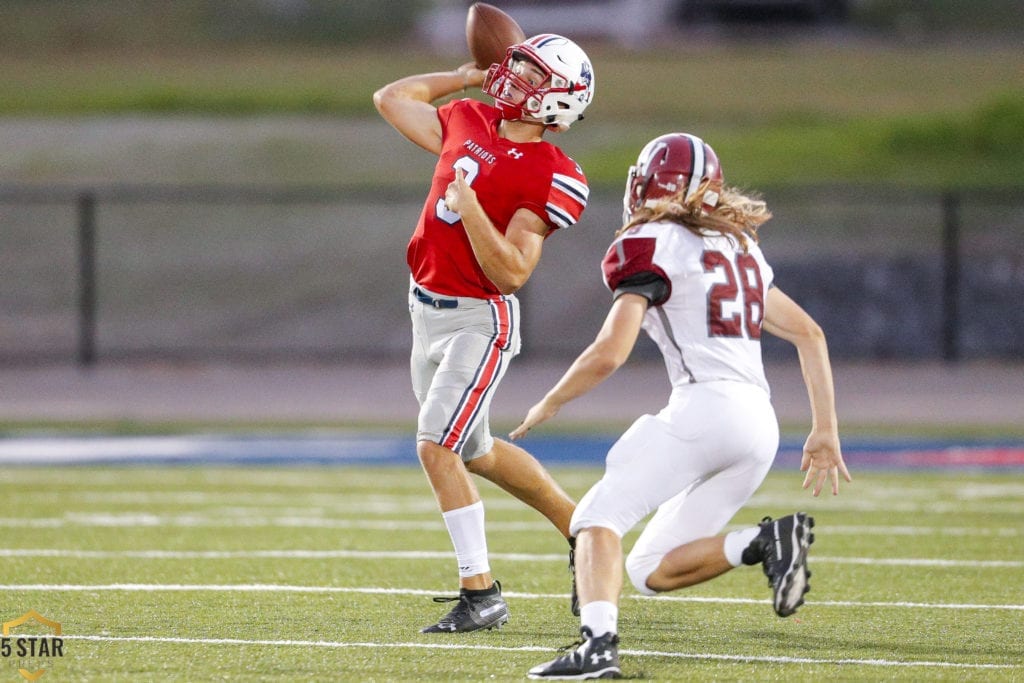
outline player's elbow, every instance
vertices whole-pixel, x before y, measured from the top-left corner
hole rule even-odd
[[[408,86],[400,82],[394,82],[382,87],[373,93],[373,102],[379,113],[388,121],[395,121],[400,114],[404,105],[411,99]]]
[[[510,295],[514,294],[525,285],[529,278],[532,271],[510,268],[501,268],[500,271],[489,275],[492,282],[502,295]]]
[[[613,338],[603,338],[595,341],[590,347],[588,360],[593,371],[601,377],[609,376],[625,363],[629,356],[630,352],[626,346],[618,343]]]
[[[598,376],[604,378],[613,374],[623,363],[625,359],[620,359],[615,355],[606,351],[608,350],[599,349],[597,353],[592,358],[592,370]]]
[[[825,343],[825,335],[824,331],[818,323],[812,319],[808,319],[804,323],[799,335],[815,343]]]
[[[517,292],[525,285],[527,278],[525,277],[520,278],[516,277],[508,279],[501,284],[497,285],[502,295],[511,295]]]
[[[379,113],[386,118],[391,107],[395,99],[393,89],[390,84],[379,89],[373,93],[373,103]]]
[[[827,348],[826,337],[823,328],[812,319],[808,318],[796,329],[792,331],[791,341],[800,350],[823,348]]]

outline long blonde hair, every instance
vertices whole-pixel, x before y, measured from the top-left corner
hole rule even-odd
[[[731,186],[711,187],[713,181],[706,179],[689,197],[685,197],[685,187],[673,196],[651,202],[633,212],[628,222],[617,232],[616,237],[636,225],[659,221],[675,222],[701,237],[716,234],[721,234],[733,240],[746,251],[751,241],[758,243],[758,228],[772,218],[772,213],[758,194],[747,194]],[[718,191],[718,200],[713,209],[706,211],[704,202],[706,197]]]

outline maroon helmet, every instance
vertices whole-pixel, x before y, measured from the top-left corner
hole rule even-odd
[[[683,199],[689,198],[707,178],[713,182],[703,196],[703,211],[712,211],[717,204],[723,180],[722,170],[717,156],[713,149],[699,137],[684,133],[671,133],[652,139],[641,151],[635,165],[631,166],[628,173],[624,198],[624,221],[628,222],[635,211],[652,201],[670,198],[685,189]]]

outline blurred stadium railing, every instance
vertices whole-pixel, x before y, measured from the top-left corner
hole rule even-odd
[[[0,186],[0,363],[7,365],[47,363],[183,360],[247,362],[405,358],[410,341],[405,296],[408,280],[404,247],[422,206],[422,187],[370,191],[315,187],[145,186],[48,187]],[[765,189],[775,217],[762,231],[762,245],[776,272],[776,283],[798,300],[824,327],[835,359],[1024,359],[1024,191],[978,191],[946,193],[885,187],[830,186]],[[599,263],[621,217],[619,191],[598,188],[580,224],[548,240],[540,266],[523,291],[524,353],[536,358],[573,356],[594,338],[610,301],[601,281]],[[787,344],[767,337],[764,350],[769,357],[794,357]],[[641,352],[655,356],[649,344]]]

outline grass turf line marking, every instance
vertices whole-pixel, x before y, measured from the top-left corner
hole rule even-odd
[[[199,490],[180,490],[162,491],[140,490],[100,491],[80,490],[73,492],[56,492],[38,491],[33,494],[33,501],[48,502],[66,505],[69,499],[83,503],[99,503],[121,505],[152,505],[158,503],[210,507],[227,514],[249,514],[253,511],[265,511],[269,508],[284,510],[294,509],[295,497],[294,492],[210,492]],[[347,492],[342,498],[336,493],[306,492],[301,495],[304,502],[303,509],[318,508],[339,513],[351,512],[360,515],[382,515],[420,512],[431,513],[436,511],[436,501],[419,493],[371,494]],[[993,498],[1024,498],[1024,486],[993,485],[968,487],[957,490],[958,505],[968,502],[986,504]],[[747,507],[789,507],[792,498],[763,494],[756,494]],[[506,496],[488,496],[486,506],[492,510],[515,510],[521,508],[521,502]],[[866,510],[875,511],[891,508],[894,495],[876,496],[856,502]],[[842,501],[831,501],[828,508],[835,510]],[[917,501],[921,504],[933,504],[930,499]],[[901,491],[903,503],[907,503],[905,491]],[[955,531],[942,529],[943,533],[956,533]],[[834,534],[839,527],[829,527]],[[992,493],[985,496],[980,491]]]
[[[77,635],[63,635],[63,639],[80,641],[222,645],[344,648],[404,648],[450,650],[454,649],[505,652],[555,652],[553,648],[545,646],[531,646],[509,647],[467,644],[401,643],[390,643],[317,641],[222,639],[209,639],[143,636],[129,637]],[[818,659],[799,657],[725,655],[709,653],[685,653],[622,649],[619,653],[631,656],[677,658],[696,660],[710,660],[741,663],[758,662],[792,664],[856,665],[890,667],[929,667],[979,669],[1018,669],[1019,665],[1011,664],[943,662],[939,661],[910,661],[867,659]]]
[[[38,528],[87,527],[175,527],[246,528],[269,527],[302,528],[335,528],[404,531],[447,531],[442,521],[325,518],[305,515],[280,515],[269,517],[249,514],[247,510],[229,509],[220,511],[233,517],[186,514],[176,515],[157,515],[146,513],[95,512],[91,513],[69,513],[62,517],[0,517],[0,527],[34,527]],[[891,535],[912,536],[923,535],[1016,537],[1024,533],[1021,529],[1005,527],[985,528],[894,526],[877,525],[873,526],[822,526],[821,530],[832,535]],[[488,523],[488,527],[508,532],[532,532],[551,528],[547,522],[511,522],[494,521]],[[729,524],[723,531],[740,529],[750,525]],[[637,526],[638,531],[644,527],[645,523]]]
[[[64,528],[68,527],[113,528],[151,528],[162,527],[185,528],[261,528],[364,529],[398,531],[448,531],[443,521],[329,519],[320,517],[250,517],[231,519],[198,515],[174,515],[166,516],[141,513],[91,514],[69,513],[65,518],[0,518],[0,527]],[[538,522],[506,522],[497,521],[488,523],[488,527],[503,531],[532,532],[551,528],[550,524]]]
[[[43,557],[89,559],[115,559],[119,558],[152,559],[363,559],[371,560],[384,559],[451,559],[455,554],[451,551],[367,551],[333,550],[198,551],[137,550],[115,551],[70,550],[60,549],[0,549],[0,557]],[[814,563],[926,567],[1003,568],[1024,568],[1024,561],[1000,560],[957,560],[918,558],[878,558],[813,556]],[[489,553],[491,559],[510,562],[527,562],[566,561],[566,554]]]
[[[43,592],[53,591],[76,592],[101,591],[145,592],[272,592],[295,593],[343,593],[424,596],[432,596],[453,591],[394,588],[322,586],[299,586],[275,584],[125,584],[88,585],[70,584],[16,584],[0,585],[0,591]],[[1017,605],[892,602],[816,601],[814,606],[845,607],[880,607],[895,608],[975,610],[1001,610],[1024,611],[1024,604]],[[771,600],[742,598],[624,595],[622,599],[723,604],[741,604],[760,605],[771,604]],[[502,594],[508,597],[526,599],[565,599],[569,594],[552,594],[524,593],[509,591]]]

